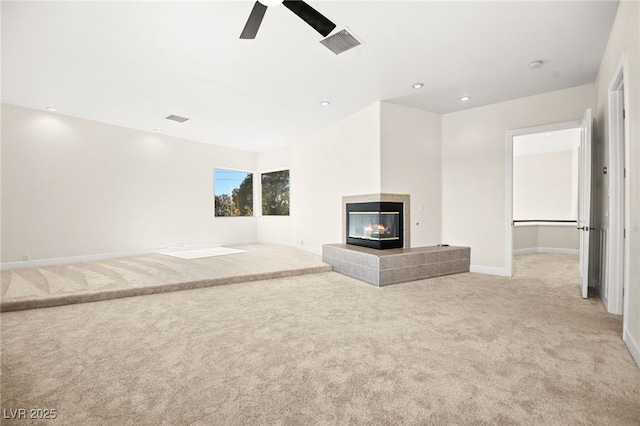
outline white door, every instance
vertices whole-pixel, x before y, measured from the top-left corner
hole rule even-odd
[[[589,256],[589,240],[590,232],[594,230],[591,226],[590,220],[591,206],[591,166],[592,124],[592,116],[591,109],[587,109],[581,124],[581,138],[579,150],[579,186],[578,217],[577,226],[580,233],[580,281],[579,283],[582,297],[587,298],[588,290]]]

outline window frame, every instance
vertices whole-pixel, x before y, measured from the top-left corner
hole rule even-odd
[[[259,191],[259,200],[260,212],[261,216],[270,217],[291,217],[291,172],[290,168],[278,168],[273,170],[261,171],[258,175],[258,179],[260,183]],[[264,210],[264,196],[263,176],[267,174],[282,172],[286,171],[288,174],[288,182],[287,186],[288,194],[288,205],[287,214],[266,214]]]
[[[245,218],[256,217],[256,187],[255,183],[256,177],[256,172],[244,169],[222,166],[214,166],[212,175],[213,193],[214,198],[213,207],[214,218]],[[251,205],[251,215],[217,215],[216,197],[218,196],[216,193],[217,182],[216,173],[218,171],[238,173],[242,173],[247,175],[251,175],[251,198],[252,196]],[[223,194],[228,195],[232,196],[232,194]]]

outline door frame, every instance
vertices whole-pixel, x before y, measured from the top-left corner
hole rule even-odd
[[[581,120],[574,120],[569,121],[517,129],[506,131],[505,142],[505,161],[506,165],[505,170],[506,175],[505,180],[505,219],[506,223],[505,236],[505,268],[506,276],[512,276],[513,240],[513,141],[515,137],[533,134],[580,128],[581,126]]]
[[[606,300],[606,307],[609,312],[615,314],[624,314],[628,308],[624,295],[629,284],[629,239],[624,237],[624,229],[630,229],[629,214],[629,185],[627,185],[624,171],[629,168],[629,120],[623,120],[623,111],[628,109],[628,97],[624,97],[624,89],[628,86],[626,76],[626,62],[624,52],[608,85],[608,163],[609,187],[608,220],[609,236],[607,240],[607,249]],[[627,315],[623,315],[623,324],[626,328],[626,320]]]

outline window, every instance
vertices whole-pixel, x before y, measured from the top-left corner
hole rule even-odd
[[[214,208],[216,217],[233,216],[253,216],[253,174],[251,173],[219,169],[215,169],[214,174],[214,188],[215,202]]]
[[[272,215],[289,216],[289,170],[285,170],[261,174],[262,190],[262,215]]]

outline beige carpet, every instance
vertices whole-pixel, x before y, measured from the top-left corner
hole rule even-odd
[[[223,247],[204,250],[178,252],[169,254],[161,254],[34,268],[2,271],[0,310],[3,312],[89,302],[172,291],[199,288],[327,271],[331,270],[331,266],[323,263],[319,255],[291,247],[254,244],[229,248]]]
[[[580,424],[605,425],[638,425],[640,414],[640,372],[621,340],[621,317],[609,315],[597,299],[581,300],[577,285],[577,261],[573,256],[536,255],[515,258],[515,270],[523,276],[504,278],[469,273],[377,288],[331,272],[41,309],[2,313],[2,409],[55,408],[58,419],[37,424],[86,425],[306,425],[310,424],[441,425],[557,425]],[[25,420],[5,420],[4,425],[36,424]]]

